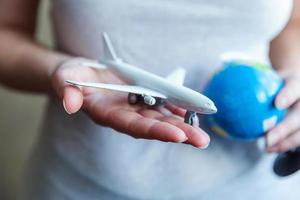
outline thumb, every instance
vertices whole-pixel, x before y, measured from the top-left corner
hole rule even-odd
[[[277,108],[282,109],[288,108],[289,107],[297,101],[300,97],[300,90],[298,89],[299,85],[299,81],[298,79],[294,77],[291,77],[286,80],[285,85],[281,91],[280,91],[275,100],[275,104]]]
[[[82,106],[83,102],[83,97],[82,93],[80,89],[76,87],[68,85],[68,86],[65,87],[63,93],[63,105],[65,110],[68,114],[72,114],[77,112]]]

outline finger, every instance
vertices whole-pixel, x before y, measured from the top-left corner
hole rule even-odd
[[[168,109],[164,106],[158,106],[154,108],[156,111],[162,114],[162,116],[174,116],[174,114]],[[176,115],[177,116],[179,117],[180,116]]]
[[[285,85],[281,91],[280,91],[275,100],[275,104],[277,108],[282,109],[287,108],[294,104],[300,97],[300,92],[299,88],[300,82],[297,78],[291,78],[286,81]]]
[[[135,112],[124,110],[111,110],[107,115],[105,120],[107,125],[117,130],[118,131],[126,133],[136,138],[155,139],[168,142],[182,142],[187,140],[185,133],[180,129],[175,126],[165,122],[161,122],[155,119],[146,118]]]
[[[267,146],[270,147],[271,147],[288,136],[290,134],[294,132],[298,129],[300,128],[299,118],[300,114],[300,102],[298,102],[295,106],[293,110],[286,116],[282,122],[281,122],[276,126],[269,132],[268,132],[266,136],[267,140]]]
[[[183,122],[183,118],[173,114],[165,115],[161,113],[154,110],[143,110],[139,112],[142,116],[149,118],[151,118],[167,122],[172,124],[183,130],[188,137],[188,140],[184,143],[191,144],[196,147],[201,148],[203,149],[207,147],[209,142],[209,137],[207,140],[206,133],[205,134],[205,139],[202,138],[202,135],[198,135],[200,134],[198,133],[203,131],[199,128],[199,121],[197,116],[195,120],[193,125],[194,129],[188,125]],[[208,142],[204,142],[207,141],[208,139]]]
[[[287,69],[283,68],[282,69],[278,69],[277,72],[280,77],[285,80],[286,79],[292,76],[296,76],[294,75],[298,73],[295,73],[295,71],[297,72],[300,70],[297,68],[291,68]]]
[[[142,110],[138,111],[138,113],[147,118],[157,119],[163,117],[164,115],[162,113],[152,109],[140,109]]]
[[[186,110],[177,106],[171,104],[167,104],[165,107],[170,110],[173,114],[183,117],[185,116]]]
[[[182,120],[177,119],[179,118],[169,117],[165,117],[161,119],[161,120],[172,124],[184,131],[184,132],[188,138],[189,139],[185,142],[192,145],[198,148],[204,149],[208,147],[210,140],[208,134],[198,127],[194,127],[187,124]]]
[[[159,119],[165,116],[169,116],[176,117],[183,120],[183,118],[177,115],[175,115],[167,109],[161,106],[160,107],[156,107],[153,109],[148,109],[142,108],[137,112],[139,113],[143,116],[148,118]]]
[[[297,131],[290,135],[288,137],[281,141],[273,147],[267,150],[270,152],[285,152],[289,150],[293,149],[299,146],[300,146],[300,130]]]
[[[69,114],[76,113],[81,107],[83,103],[83,97],[82,93],[79,88],[72,86],[68,86],[64,88],[63,100],[63,104],[65,111]]]

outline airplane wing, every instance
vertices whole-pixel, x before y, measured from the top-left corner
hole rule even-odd
[[[167,80],[175,84],[182,85],[183,85],[185,78],[186,72],[184,68],[183,68],[180,67],[176,69],[166,77]]]
[[[79,60],[79,65],[83,67],[88,67],[98,69],[104,69],[108,68],[104,65],[95,61],[91,61],[83,59],[81,60],[83,61]]]
[[[124,92],[132,93],[142,95],[147,95],[158,98],[167,99],[167,95],[166,97],[165,95],[153,90],[139,86],[131,85],[112,84],[99,83],[85,82],[81,82],[77,81],[67,80],[66,82],[70,84],[79,86],[90,87],[96,88],[113,90],[117,91]]]

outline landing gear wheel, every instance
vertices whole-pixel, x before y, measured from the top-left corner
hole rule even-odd
[[[128,96],[128,103],[132,105],[137,104],[139,100],[139,96],[137,94],[129,93]]]
[[[274,163],[273,170],[277,175],[282,177],[291,175],[300,169],[300,147],[299,147],[295,149],[284,153],[280,153],[277,157]]]
[[[160,98],[158,98],[157,97],[155,106],[162,106],[166,104],[165,100]]]
[[[190,125],[193,125],[194,123],[194,118],[197,117],[196,113],[192,111],[186,111],[185,117],[184,118],[184,122]]]

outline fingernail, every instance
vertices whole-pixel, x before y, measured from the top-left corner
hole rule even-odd
[[[65,100],[63,100],[63,106],[65,110],[68,114],[73,114],[69,112],[66,107]]]
[[[277,143],[279,139],[279,134],[277,132],[273,132],[267,136],[267,147],[271,147]]]
[[[183,137],[181,137],[183,138],[179,140],[179,143],[182,143],[187,141],[189,139],[185,136]]]
[[[278,100],[276,106],[278,109],[282,109],[286,108],[287,100],[287,98],[283,97],[279,99]]]
[[[204,146],[202,146],[198,147],[198,148],[203,150],[207,148],[209,145],[209,143],[208,143]]]
[[[273,153],[279,150],[278,149],[276,146],[272,146],[274,147],[267,148],[266,151],[269,153]]]

